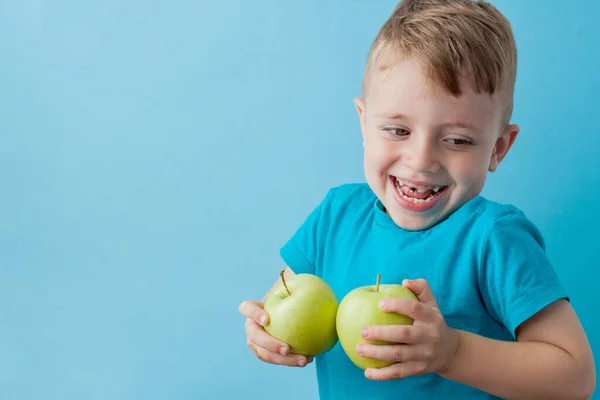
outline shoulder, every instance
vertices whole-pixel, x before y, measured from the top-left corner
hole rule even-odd
[[[483,200],[477,220],[481,223],[482,231],[477,230],[479,290],[490,313],[499,321],[516,337],[516,330],[521,324],[549,304],[561,298],[568,298],[550,259],[547,254],[542,234],[535,224],[526,216],[524,211],[514,206]]]
[[[480,264],[492,253],[515,254],[515,251],[525,254],[534,251],[545,250],[544,239],[540,230],[528,217],[523,210],[511,204],[505,204],[489,200],[481,196],[477,196],[465,204],[451,215],[445,223],[445,228],[441,229],[439,235],[456,238],[455,244],[474,251]]]
[[[540,232],[533,222],[529,219],[523,210],[512,204],[506,204],[486,199],[481,196],[477,196],[456,212],[458,220],[462,220],[472,229],[478,232],[480,237],[488,239],[506,235],[513,235],[518,232],[522,232],[532,235],[541,240],[541,236]]]
[[[330,188],[327,195],[333,199],[345,201],[360,200],[367,200],[374,199],[375,195],[367,183],[348,183]]]
[[[519,245],[534,244],[538,246],[544,247],[543,237],[540,231],[533,221],[529,219],[523,210],[512,204],[504,204],[486,199],[482,197],[480,200],[481,213],[480,218],[486,233],[485,237],[488,242],[493,241],[499,241],[504,242],[509,245]],[[523,239],[527,237],[528,241],[516,243],[521,239]]]
[[[334,229],[350,230],[355,228],[357,224],[361,224],[369,220],[373,211],[377,198],[375,194],[366,183],[347,183],[329,189],[325,197],[319,206],[319,218],[320,226],[325,228],[328,232]]]
[[[492,201],[479,196],[464,213],[470,215],[470,223],[466,224],[469,230],[467,242],[471,244],[476,256],[478,267],[483,276],[492,273],[497,273],[505,279],[511,274],[521,275],[522,268],[527,267],[532,271],[537,270],[542,271],[544,276],[553,273],[548,271],[552,268],[546,250],[543,235],[536,225],[528,218],[523,210],[511,204],[504,204]]]
[[[323,202],[324,207],[337,212],[351,209],[353,211],[367,206],[368,207],[372,206],[376,199],[376,196],[367,183],[347,183],[331,188],[328,192]]]
[[[517,207],[511,204],[505,204],[490,200],[480,195],[466,203],[456,212],[461,214],[468,219],[487,225],[492,225],[497,221],[503,218],[513,216],[524,216],[523,211]]]

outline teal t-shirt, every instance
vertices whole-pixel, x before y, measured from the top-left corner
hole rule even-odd
[[[473,198],[442,222],[424,231],[406,231],[397,226],[385,212],[383,206],[367,184],[347,184],[332,189],[280,251],[283,260],[296,273],[312,273],[324,279],[332,288],[340,300],[355,287],[375,284],[377,273],[382,274],[381,283],[401,283],[403,279],[427,279],[448,326],[499,340],[514,341],[517,326],[552,302],[567,297],[545,253],[543,239],[536,228],[518,208],[489,201],[480,196]],[[444,378],[434,373],[389,381],[373,381],[364,377],[364,372],[351,362],[338,342],[331,351],[315,358],[321,400],[374,399],[490,399],[495,397],[470,387]]]

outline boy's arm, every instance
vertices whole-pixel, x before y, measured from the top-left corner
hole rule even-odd
[[[427,373],[436,373],[444,377],[501,397],[511,399],[567,399],[571,400],[589,399],[595,388],[595,369],[590,347],[582,327],[569,302],[565,300],[558,300],[547,306],[520,325],[516,330],[517,342],[499,341],[451,328],[446,323],[428,283],[423,278],[402,283],[417,296],[419,301],[397,298],[383,299],[379,307],[385,312],[393,312],[409,316],[414,320],[413,325],[382,325],[366,326],[361,334],[363,338],[372,341],[387,341],[393,344],[387,345],[361,343],[356,347],[360,356],[394,362],[389,367],[365,369],[365,376],[370,379],[379,380],[402,379],[409,376]]]
[[[440,376],[466,384],[504,398],[515,399],[589,399],[594,391],[596,379],[593,356],[584,331],[570,304],[564,299],[550,305],[521,325],[517,331],[517,342],[506,342],[494,340],[463,331],[458,331],[459,339],[459,346],[451,364]]]
[[[463,332],[458,332],[461,345],[454,366],[446,375],[455,380],[475,386],[507,398],[588,399],[595,387],[595,371],[590,347],[582,327],[573,309],[567,300],[568,296],[561,284],[544,249],[544,241],[540,231],[522,212],[512,212],[494,220],[485,237],[480,255],[479,272],[479,288],[486,307],[492,316],[505,325],[509,331],[514,332],[517,342],[500,342]]]

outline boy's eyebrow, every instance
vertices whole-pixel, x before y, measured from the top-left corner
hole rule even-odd
[[[410,119],[406,116],[402,114],[398,113],[378,113],[374,116],[381,118],[399,120],[408,120]]]
[[[469,123],[465,122],[456,122],[454,123],[442,124],[442,126],[452,128],[461,128],[473,131],[479,133],[483,132],[482,131],[482,130]]]
[[[458,121],[457,122],[442,124],[440,125],[447,128],[461,128],[469,130],[480,133],[482,132],[482,130],[467,122]],[[403,114],[399,113],[379,113],[374,115],[376,117],[394,120],[406,120],[410,121],[410,118]]]

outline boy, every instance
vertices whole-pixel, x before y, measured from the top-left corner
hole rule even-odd
[[[509,23],[491,4],[473,0],[406,0],[400,3],[378,34],[370,51],[363,81],[363,96],[355,101],[363,136],[365,184],[348,184],[332,189],[280,252],[288,267],[285,274],[312,273],[322,277],[333,289],[340,300],[355,287],[373,284],[378,272],[386,283],[401,283],[413,291],[420,301],[385,299],[380,309],[412,316],[413,326],[366,326],[362,334],[365,339],[390,341],[393,345],[358,345],[359,355],[396,362],[388,367],[363,371],[352,364],[339,344],[316,359],[320,398],[325,399],[478,399],[503,398],[538,399],[589,399],[595,387],[595,368],[587,338],[545,253],[539,231],[518,209],[486,200],[480,196],[488,171],[495,171],[512,146],[520,129],[509,123],[516,72],[516,47]],[[259,302],[244,301],[239,310],[246,318],[248,345],[262,361],[291,366],[304,366],[313,360],[290,353],[286,345],[271,337],[261,328],[269,321]]]

